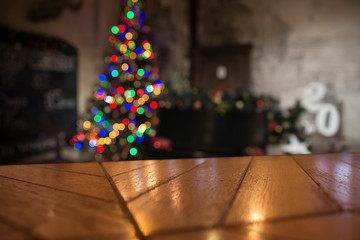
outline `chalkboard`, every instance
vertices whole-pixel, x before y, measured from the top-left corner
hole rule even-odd
[[[3,163],[51,150],[55,150],[65,143],[66,136],[74,133],[77,114],[76,107],[76,97],[77,57],[76,50],[70,44],[58,39],[35,34],[16,32],[1,26],[0,50],[0,163]]]

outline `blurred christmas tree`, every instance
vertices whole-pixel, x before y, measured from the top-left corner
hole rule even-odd
[[[141,159],[148,150],[150,136],[154,134],[151,120],[154,116],[154,111],[159,105],[154,99],[165,87],[159,79],[158,69],[155,62],[151,44],[146,37],[150,28],[144,25],[145,14],[142,12],[143,2],[138,0],[124,0],[124,8],[120,26],[112,26],[109,41],[113,46],[115,54],[105,57],[106,68],[103,73],[99,75],[99,85],[95,87],[91,110],[87,118],[79,121],[78,125],[82,129],[69,142],[77,149],[86,148],[92,152],[96,153],[96,160],[106,159],[110,160],[133,159]]]

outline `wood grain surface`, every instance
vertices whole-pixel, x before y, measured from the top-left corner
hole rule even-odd
[[[317,239],[336,239],[355,240],[360,239],[360,171],[360,153],[340,153],[334,154],[271,156],[164,160],[153,160],[118,162],[0,166],[0,239],[149,239],[153,240],[204,239],[210,240],[229,239]]]

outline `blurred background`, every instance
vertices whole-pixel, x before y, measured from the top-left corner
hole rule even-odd
[[[169,158],[300,153],[354,152],[360,150],[359,100],[360,82],[360,2],[356,0],[225,0],[150,0],[145,4],[146,23],[150,28],[150,36],[162,79],[168,89],[166,98],[158,102],[163,105],[158,114],[159,122],[156,139],[152,142],[154,149],[147,157],[152,158]],[[77,120],[89,110],[89,102],[99,75],[104,70],[104,60],[111,48],[108,41],[111,26],[119,24],[124,2],[120,0],[14,0],[0,2],[1,48],[1,80],[0,103],[1,144],[0,155],[1,163],[89,161],[93,158],[91,154],[76,151],[68,144],[68,140],[76,131]],[[281,133],[287,133],[286,138],[281,137]],[[255,105],[246,105],[251,100]],[[239,111],[247,107],[247,111]]]

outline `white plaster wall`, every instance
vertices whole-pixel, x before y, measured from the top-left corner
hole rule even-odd
[[[233,0],[229,1],[215,0],[200,0],[202,7],[199,13],[200,20],[199,27],[200,45],[214,46],[222,44],[234,44],[249,43],[253,44],[252,60],[252,82],[251,89],[258,94],[269,94],[278,98],[283,108],[291,106],[301,97],[304,86],[308,83],[314,81],[325,83],[329,89],[343,104],[343,119],[342,123],[345,139],[349,145],[347,151],[360,151],[360,93],[360,0]]]
[[[119,22],[120,6],[120,1],[114,0],[83,0],[81,9],[74,12],[68,9],[64,10],[58,19],[37,23],[31,23],[26,18],[26,12],[28,8],[39,0],[13,0],[9,1],[0,1],[0,24],[16,29],[58,37],[68,42],[76,47],[78,54],[78,70],[77,95],[78,111],[79,115],[85,112],[87,107],[87,102],[93,92],[93,88],[98,76],[102,70],[103,64],[104,50],[108,45],[107,40],[110,34],[110,30],[111,26]]]
[[[342,124],[346,141],[349,143],[347,151],[360,151],[360,93],[360,5],[360,1],[352,0],[330,0],[326,1],[318,0],[291,1],[279,0],[269,1],[260,0],[246,2],[254,8],[253,24],[257,30],[254,40],[255,45],[253,59],[253,67],[252,71],[253,81],[252,87],[255,92],[271,94],[278,97],[283,107],[287,107],[293,104],[296,98],[300,98],[304,86],[308,83],[314,81],[325,83],[329,89],[343,104],[343,120]],[[261,9],[257,5],[262,5]]]

